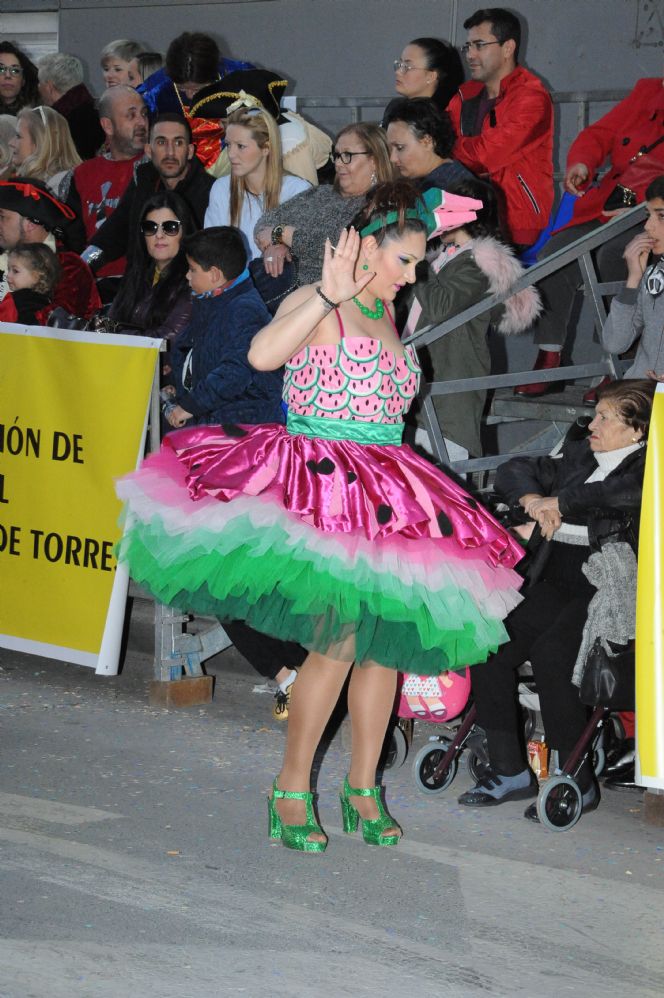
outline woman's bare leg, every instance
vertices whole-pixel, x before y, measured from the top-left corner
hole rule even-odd
[[[306,792],[310,790],[312,766],[315,752],[340,694],[352,663],[335,660],[312,651],[300,668],[297,681],[292,688],[284,762],[276,783],[280,790]],[[277,809],[285,824],[303,824],[305,820],[304,801],[281,799],[277,801]],[[320,840],[321,836],[311,835],[311,841]]]
[[[351,765],[348,776],[350,786],[357,788],[370,788],[376,785],[376,771],[390,717],[393,710],[396,691],[397,671],[374,663],[366,663],[353,669],[348,694],[348,704],[351,721],[352,743]],[[363,819],[374,819],[380,816],[374,798],[352,796],[352,803]],[[396,834],[400,830],[396,827],[385,831],[385,835]]]

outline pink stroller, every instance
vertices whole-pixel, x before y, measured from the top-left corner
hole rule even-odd
[[[415,720],[447,725],[459,718],[465,711],[470,693],[470,680],[469,669],[462,672],[447,672],[437,677],[400,674],[395,707],[396,722],[388,733],[384,763],[385,768],[402,765],[406,758],[412,741]]]

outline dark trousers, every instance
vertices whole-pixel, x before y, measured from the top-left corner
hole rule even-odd
[[[300,666],[307,656],[308,651],[296,643],[284,641],[256,631],[242,621],[221,621],[224,629],[235,646],[258,673],[269,679],[274,679],[278,672],[285,667],[292,668]]]
[[[508,776],[522,771],[526,765],[523,726],[518,705],[516,671],[527,659],[531,662],[548,744],[564,754],[574,747],[586,723],[587,709],[580,701],[577,687],[570,682],[586,620],[589,601],[596,592],[580,569],[589,556],[589,548],[553,542],[551,553],[540,581],[526,591],[524,601],[507,617],[506,624],[511,640],[485,663],[470,669],[478,723],[486,730],[492,767]]]
[[[540,281],[538,285],[546,309],[538,321],[535,332],[535,343],[564,345],[573,308],[576,292],[582,280],[579,264],[575,261]],[[626,245],[643,227],[643,223],[639,222],[625,232],[612,238],[594,253],[595,262],[601,282],[623,281],[626,276],[626,267],[622,255]],[[540,260],[545,258],[598,228],[602,224],[597,220],[569,227],[551,237],[540,255]]]

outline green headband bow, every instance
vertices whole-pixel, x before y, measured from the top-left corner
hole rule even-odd
[[[416,207],[407,209],[404,214],[405,219],[420,220],[426,227],[428,240],[446,231],[456,228],[475,220],[478,212],[483,206],[482,200],[452,194],[437,188],[430,188],[420,195],[416,203]],[[399,221],[399,213],[396,209],[377,216],[360,230],[360,236],[364,237]]]

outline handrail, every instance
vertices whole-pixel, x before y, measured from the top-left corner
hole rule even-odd
[[[329,96],[303,96],[297,95],[297,105],[298,111],[304,108],[322,109],[327,108],[349,108],[356,114],[364,108],[384,108],[395,96],[395,93],[387,97]],[[553,104],[575,103],[585,105],[592,103],[608,103],[617,102],[625,98],[630,91],[624,90],[605,89],[604,90],[568,91],[552,91],[550,94]],[[359,116],[353,118],[354,122],[361,120]]]
[[[631,228],[645,213],[645,206],[640,204],[615,217],[597,229],[576,240],[527,270],[508,291],[486,296],[475,304],[440,324],[426,327],[403,340],[418,347],[434,342],[478,316],[483,315],[518,291],[529,287],[575,260],[579,263],[584,282],[584,292],[591,299],[596,327],[600,330],[607,318],[602,296],[615,292],[615,284],[599,283],[591,253],[611,238]],[[593,363],[573,365],[546,370],[514,372],[477,378],[467,378],[431,383],[423,405],[424,416],[433,450],[437,459],[459,472],[482,471],[496,467],[511,455],[500,454],[457,462],[450,461],[432,401],[432,396],[456,394],[465,391],[585,378],[608,374],[617,378],[623,373],[623,363],[617,355],[604,352],[601,359]],[[528,451],[521,449],[520,454],[539,454],[539,450]]]
[[[621,233],[631,227],[645,212],[645,205],[639,204],[608,221],[598,229],[581,237],[540,262],[527,269],[524,273],[507,291],[487,296],[457,315],[435,326],[429,326],[411,335],[404,342],[423,346],[450,332],[474,318],[485,313],[517,292],[533,285],[586,253],[595,250],[610,238]]]

